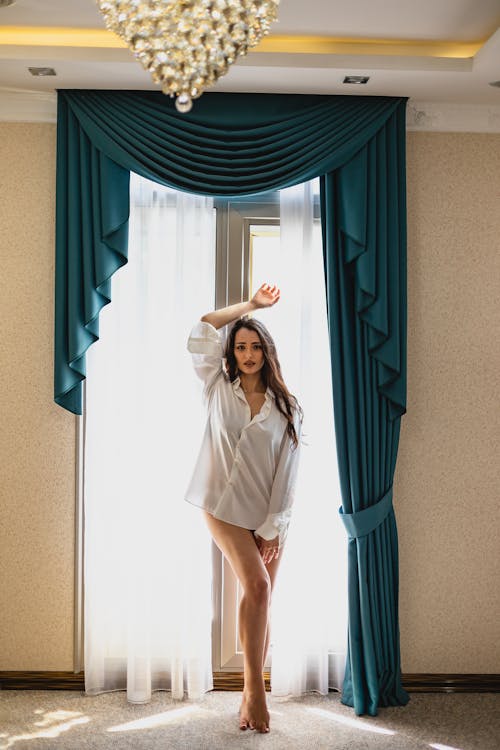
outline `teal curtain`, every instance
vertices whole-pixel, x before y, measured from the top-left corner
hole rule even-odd
[[[335,426],[342,501],[339,511],[348,535],[348,656],[341,701],[355,708],[357,714],[377,715],[377,706],[404,705],[410,700],[401,683],[398,607],[398,539],[393,504],[393,482],[399,438],[401,416],[406,410],[406,238],[405,111],[401,107],[387,123],[350,161],[335,172],[321,177],[321,205],[328,318],[330,333]]]
[[[85,376],[85,351],[98,337],[99,312],[111,299],[111,277],[127,260],[130,171],[180,190],[216,196],[252,195],[293,185],[320,175],[326,289],[331,342],[334,407],[343,505],[339,510],[348,534],[349,651],[341,701],[360,714],[377,715],[377,705],[405,705],[410,698],[401,686],[398,620],[398,557],[396,525],[392,503],[392,487],[399,437],[400,419],[406,408],[406,313],[405,98],[381,97],[221,94],[204,94],[187,116],[177,113],[172,101],[159,92],[88,91],[60,90],[58,94],[57,155],[55,332],[55,402],[76,414],[82,414],[81,384]]]

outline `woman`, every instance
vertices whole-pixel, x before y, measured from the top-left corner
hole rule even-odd
[[[254,310],[273,306],[280,299],[280,289],[264,283],[250,301],[236,304],[205,314],[192,330],[188,342],[196,373],[204,381],[204,395],[208,408],[208,419],[200,452],[185,499],[202,508],[207,524],[215,542],[228,561],[243,590],[239,610],[239,633],[244,655],[244,688],[240,714],[240,728],[269,732],[269,714],[266,703],[263,669],[269,644],[270,627],[269,616],[271,597],[290,519],[298,462],[303,412],[295,397],[289,392],[283,380],[274,342],[266,328],[261,322],[247,316]],[[218,330],[234,321],[224,349]]]

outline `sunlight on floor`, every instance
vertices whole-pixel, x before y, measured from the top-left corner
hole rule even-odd
[[[107,731],[112,732],[129,731],[155,727],[175,723],[178,721],[182,721],[185,717],[190,716],[190,718],[206,718],[214,712],[195,705],[171,710],[154,715],[145,717],[119,725],[113,727],[109,727]]]
[[[44,719],[33,723],[37,727],[46,727],[39,731],[10,736],[6,735],[2,735],[6,740],[0,744],[1,750],[7,750],[12,747],[16,742],[44,738],[54,738],[74,727],[78,725],[85,724],[91,721],[90,717],[82,715],[80,712],[74,712],[62,710],[49,711],[44,713],[42,709],[36,709],[34,713],[44,715]]]
[[[363,731],[372,732],[381,734],[392,735],[396,734],[397,732],[368,724],[359,720],[349,718],[324,709],[311,707],[304,710],[332,720]]]
[[[436,750],[462,750],[459,748],[457,748],[453,746],[450,746],[438,743],[431,743],[430,742],[429,747],[433,748]]]

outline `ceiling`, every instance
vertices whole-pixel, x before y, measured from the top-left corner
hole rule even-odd
[[[326,0],[281,0],[278,22],[273,25],[271,34],[254,50],[234,64],[213,90],[223,91],[407,96],[417,101],[500,105],[500,88],[488,84],[500,80],[500,0]],[[159,89],[125,46],[117,46],[117,38],[106,30],[94,0],[16,0],[14,5],[0,9],[0,91],[54,92],[57,88]],[[58,75],[47,77],[32,77],[27,67],[53,67]],[[345,75],[366,75],[371,78],[366,85],[342,84]]]

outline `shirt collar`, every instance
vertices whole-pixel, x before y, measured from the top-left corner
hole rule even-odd
[[[239,376],[236,376],[235,380],[232,382],[233,390],[235,391],[240,387],[241,381]],[[270,398],[275,399],[274,393],[273,392],[268,385],[266,392],[266,399]]]

